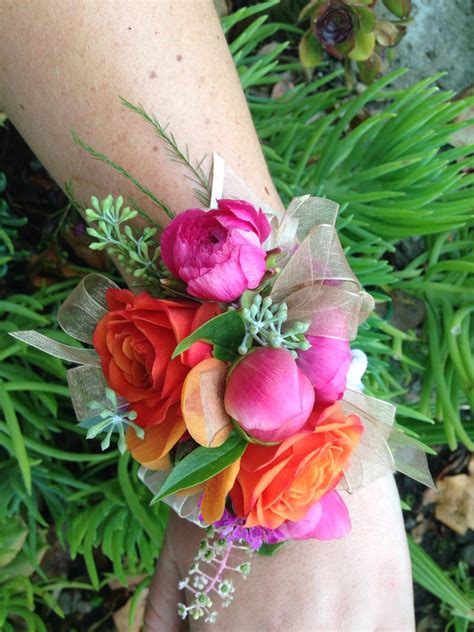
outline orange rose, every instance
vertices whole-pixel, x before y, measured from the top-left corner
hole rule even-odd
[[[315,409],[304,429],[275,446],[267,446],[250,444],[242,456],[240,470],[230,495],[237,516],[246,518],[246,527],[258,525],[273,529],[278,527],[287,520],[296,521],[302,519],[312,505],[328,492],[334,489],[340,480],[352,453],[359,441],[363,428],[362,423],[357,415],[344,416],[340,404],[336,403],[320,412]]]
[[[128,290],[109,289],[107,293],[107,302],[109,310],[98,323],[94,333],[93,344],[101,359],[102,370],[110,387],[130,403],[130,408],[137,412],[137,423],[143,427],[163,422],[170,407],[179,402],[184,379],[191,368],[204,359],[211,357],[211,346],[205,343],[199,342],[173,361],[171,356],[177,344],[205,322],[221,312],[219,305],[212,303],[199,304],[189,301],[176,301],[157,299],[146,293],[135,295]]]

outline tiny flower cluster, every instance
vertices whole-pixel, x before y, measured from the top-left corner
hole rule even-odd
[[[180,590],[186,589],[192,596],[189,605],[178,603],[178,613],[183,620],[189,617],[196,620],[205,616],[205,622],[214,623],[217,618],[217,612],[213,610],[217,599],[223,607],[228,607],[233,601],[235,590],[234,581],[223,576],[232,573],[242,576],[245,580],[251,571],[251,562],[246,560],[237,563],[232,560],[240,554],[248,558],[252,552],[243,540],[230,539],[224,536],[220,527],[212,526],[206,529],[206,538],[201,540],[197,554],[187,576],[177,585]]]
[[[213,523],[213,527],[218,531],[221,536],[230,542],[244,543],[252,550],[257,551],[265,544],[276,544],[280,542],[284,539],[279,531],[257,526],[245,528],[245,518],[239,518],[226,509],[220,519]]]

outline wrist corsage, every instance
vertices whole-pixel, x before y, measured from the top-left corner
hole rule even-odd
[[[429,486],[432,482],[421,446],[394,426],[395,406],[364,394],[361,379],[368,363],[365,354],[348,346],[373,308],[373,299],[361,287],[346,259],[335,228],[338,205],[330,200],[309,196],[295,198],[284,213],[263,204],[217,155],[213,155],[212,178],[205,177],[201,164],[194,166],[163,127],[140,108],[126,104],[145,117],[192,173],[208,197],[198,206],[174,217],[168,207],[135,181],[139,189],[169,213],[171,220],[164,229],[155,225],[137,231],[130,223],[142,209],[124,207],[122,198],[93,199],[85,217],[91,222],[92,249],[106,249],[143,289],[136,292],[120,288],[111,280],[95,273],[84,278],[57,313],[60,326],[87,349],[63,345],[32,330],[11,335],[77,366],[68,371],[68,381],[76,416],[90,439],[100,435],[102,449],[106,449],[116,434],[120,451],[128,450],[141,465],[139,476],[154,494],[152,502],[164,501],[183,517],[203,527],[203,538],[187,577],[178,586],[188,589],[189,602],[177,604],[182,617],[215,621],[218,604],[229,606],[235,591],[233,576],[249,574],[252,552],[270,553],[287,540],[342,538],[351,530],[350,517],[340,491],[352,492],[387,472],[398,470]],[[102,155],[82,144],[96,158]]]

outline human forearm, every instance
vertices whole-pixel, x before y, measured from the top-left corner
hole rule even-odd
[[[182,166],[170,160],[165,147],[146,124],[119,104],[119,95],[134,103],[141,103],[147,111],[155,113],[163,124],[168,124],[182,147],[187,145],[191,156],[197,160],[207,156],[206,165],[209,169],[211,152],[219,152],[259,196],[274,205],[280,204],[262,155],[236,71],[211,0],[160,0],[112,1],[34,0],[28,4],[4,1],[0,6],[3,31],[1,56],[3,69],[2,104],[8,115],[54,178],[61,185],[71,178],[77,195],[86,202],[91,194],[101,197],[110,192],[132,193],[131,185],[106,166],[93,160],[72,142],[70,130],[75,127],[80,137],[126,168],[177,212],[196,204],[190,182]],[[161,221],[160,212],[147,207]]]

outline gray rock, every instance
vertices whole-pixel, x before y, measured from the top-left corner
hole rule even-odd
[[[441,78],[438,83],[441,87],[460,91],[474,83],[474,0],[413,0],[412,14],[414,21],[409,25],[406,35],[397,48],[397,58],[390,64],[390,68],[402,66],[411,70],[397,82],[397,87],[405,87],[440,71],[447,71],[447,75]]]

